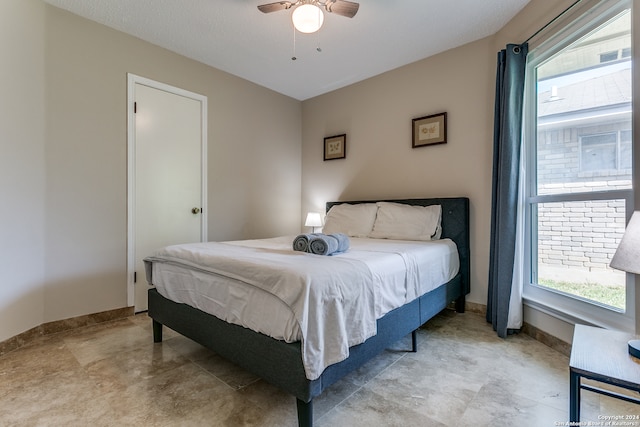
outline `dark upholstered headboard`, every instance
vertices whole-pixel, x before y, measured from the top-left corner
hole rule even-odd
[[[457,246],[460,258],[460,270],[461,278],[466,294],[470,293],[470,249],[469,216],[469,199],[465,197],[453,197],[451,198],[411,199],[393,200],[375,200],[359,201],[327,202],[326,207],[327,213],[333,205],[346,203],[350,204],[369,203],[380,201],[399,203],[419,206],[442,205],[442,238],[449,238],[455,242]]]

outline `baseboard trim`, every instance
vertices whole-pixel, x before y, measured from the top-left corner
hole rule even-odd
[[[467,301],[466,303],[465,301],[465,311],[466,311],[486,317],[486,305],[481,304]]]
[[[571,351],[571,344],[564,341],[540,329],[525,322],[523,323],[522,332],[530,336],[540,342],[555,350],[568,357],[570,357]]]
[[[122,308],[45,323],[19,334],[0,343],[0,356],[17,349],[41,337],[78,328],[92,325],[104,322],[128,317],[134,315],[134,307],[124,307]],[[560,339],[525,322],[522,328],[522,332],[530,336],[538,341],[563,354],[569,357],[571,350],[571,344],[567,343]],[[481,315],[486,317],[486,305],[472,302],[465,302],[465,311]]]
[[[531,337],[553,349],[568,357],[570,356],[571,348],[571,344],[564,341],[536,327],[524,322],[521,332]],[[486,305],[470,302],[465,302],[465,310],[475,314],[479,314],[486,317]]]
[[[41,337],[104,322],[128,317],[134,315],[134,307],[124,307],[117,309],[111,310],[50,322],[37,326],[4,341],[0,342],[0,356],[17,349]]]

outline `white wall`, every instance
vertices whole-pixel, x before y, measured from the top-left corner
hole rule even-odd
[[[44,99],[44,6],[40,1],[20,0],[2,0],[0,4],[0,50],[3,55],[3,64],[0,68],[0,220],[0,341],[42,323],[44,306],[43,293],[44,271],[44,194],[45,190]]]

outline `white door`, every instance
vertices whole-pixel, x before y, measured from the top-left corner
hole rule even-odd
[[[205,115],[207,98],[134,76],[129,76],[135,80],[129,84],[133,97],[132,131],[130,128],[129,154],[134,160],[129,176],[131,193],[129,210],[130,218],[130,244],[129,251],[133,269],[132,276],[135,312],[147,310],[147,291],[149,287],[146,280],[143,259],[157,249],[167,245],[204,241],[206,237],[205,204],[205,169],[204,165],[206,141]]]

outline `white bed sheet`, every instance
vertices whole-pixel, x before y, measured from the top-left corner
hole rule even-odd
[[[270,293],[242,281],[171,263],[153,263],[153,284],[161,295],[174,301],[188,304],[228,322],[246,327],[279,340],[294,342],[303,338],[299,324],[291,309],[280,299]],[[350,251],[335,256],[359,260],[365,263],[370,270],[375,282],[375,317],[380,318],[390,311],[407,303],[454,278],[460,268],[456,245],[449,239],[426,242],[360,238],[350,238]],[[224,242],[232,245],[279,250],[291,250],[294,236],[283,236],[278,238]]]

